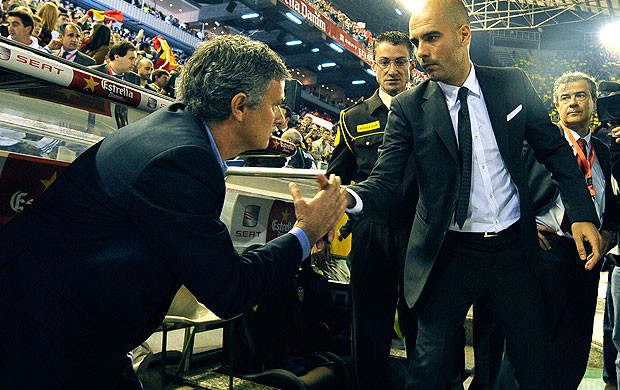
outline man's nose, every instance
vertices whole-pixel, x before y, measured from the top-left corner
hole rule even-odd
[[[423,42],[419,42],[417,47],[415,49],[415,55],[418,59],[428,57],[429,54],[426,46]]]

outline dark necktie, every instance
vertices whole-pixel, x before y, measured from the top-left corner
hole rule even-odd
[[[458,96],[461,106],[458,113],[458,130],[459,152],[461,175],[461,181],[457,204],[455,212],[455,221],[461,229],[467,217],[471,187],[472,159],[472,148],[471,125],[467,101],[467,97],[469,90],[465,87],[461,87],[458,92]]]
[[[566,233],[571,233],[571,223],[567,213],[565,209],[560,226],[561,230]],[[587,143],[584,138],[577,139],[577,143],[587,160],[588,153],[587,152]],[[585,162],[581,160],[577,154],[577,159],[578,165],[581,171],[585,176],[586,170]]]
[[[66,51],[64,51],[62,56],[65,60],[66,59],[70,56],[70,52]]]

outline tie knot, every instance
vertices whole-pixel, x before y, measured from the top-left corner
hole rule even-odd
[[[579,146],[585,155],[587,148],[587,143],[585,139],[581,138],[580,137],[577,141],[577,142]]]
[[[465,100],[466,102],[467,96],[469,91],[467,87],[461,87],[458,92],[458,97],[459,101],[463,102]]]
[[[62,57],[65,59],[69,57],[70,53],[71,52],[65,51],[64,50]]]

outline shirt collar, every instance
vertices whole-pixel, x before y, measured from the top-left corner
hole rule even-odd
[[[469,88],[469,93],[477,97],[481,97],[481,91],[480,86],[477,79],[475,68],[470,61],[470,71],[468,76],[462,86]],[[458,98],[458,90],[462,87],[458,86],[450,85],[440,81],[437,82],[444,93],[448,106],[451,107],[455,105]]]
[[[203,121],[203,125],[206,132],[209,138],[209,140],[211,144],[212,150],[224,174],[227,171],[228,167],[226,163],[222,160],[219,150],[210,130],[210,129],[207,124]]]
[[[592,133],[589,131],[587,135],[584,137],[581,136],[576,132],[571,129],[568,129],[568,126],[567,128],[571,133],[575,140],[576,141],[582,138],[586,141],[587,145],[590,145],[590,141],[592,136]]]
[[[392,97],[393,96],[391,96],[380,88],[379,89],[379,97],[385,106],[389,109],[391,105]]]

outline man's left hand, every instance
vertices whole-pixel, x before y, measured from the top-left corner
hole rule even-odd
[[[574,222],[571,226],[572,235],[576,245],[577,250],[581,259],[586,261],[585,268],[591,271],[601,257],[602,249],[601,250],[602,239],[597,229],[593,223],[589,222]],[[591,248],[592,252],[588,255],[584,243],[587,242]]]

